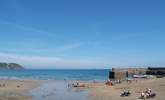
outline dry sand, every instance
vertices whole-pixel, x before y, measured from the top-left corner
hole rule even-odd
[[[38,81],[30,80],[0,80],[0,100],[31,100],[32,98],[33,97],[26,95],[28,94],[27,92],[36,87],[39,86],[39,82]]]
[[[124,82],[120,84],[118,84],[114,86],[106,86],[106,85],[102,83],[88,84],[87,86],[89,90],[89,94],[90,100],[141,100],[138,98],[140,95],[141,94],[137,92],[139,92],[146,89],[146,88],[150,88],[154,91],[155,91],[157,95],[154,99],[152,98],[151,100],[165,100],[165,78],[153,78],[155,79],[139,80],[138,80],[137,84],[135,81],[131,83]],[[120,94],[124,89],[129,90],[130,90],[132,94],[130,96],[126,97],[120,97]],[[151,99],[147,99],[149,100]]]

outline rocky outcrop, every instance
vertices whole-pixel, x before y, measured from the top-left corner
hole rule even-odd
[[[0,70],[17,70],[24,69],[23,66],[20,65],[16,63],[0,63]]]

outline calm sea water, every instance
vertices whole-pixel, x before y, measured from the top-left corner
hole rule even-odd
[[[29,79],[41,79],[50,80],[48,79],[53,80],[104,80],[108,79],[108,75],[110,70],[106,69],[89,70],[75,70],[77,69],[71,70],[51,70],[53,69],[49,70],[34,70],[30,69],[28,70],[14,70],[16,71],[10,70],[6,70],[0,71],[0,79],[22,79],[20,78]]]

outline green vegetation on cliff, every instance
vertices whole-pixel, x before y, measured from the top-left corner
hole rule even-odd
[[[24,69],[22,66],[16,63],[1,63],[0,61],[0,70],[17,70]]]

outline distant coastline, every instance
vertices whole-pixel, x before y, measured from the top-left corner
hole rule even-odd
[[[16,63],[10,63],[0,62],[0,70],[20,70],[25,68],[21,65]]]

